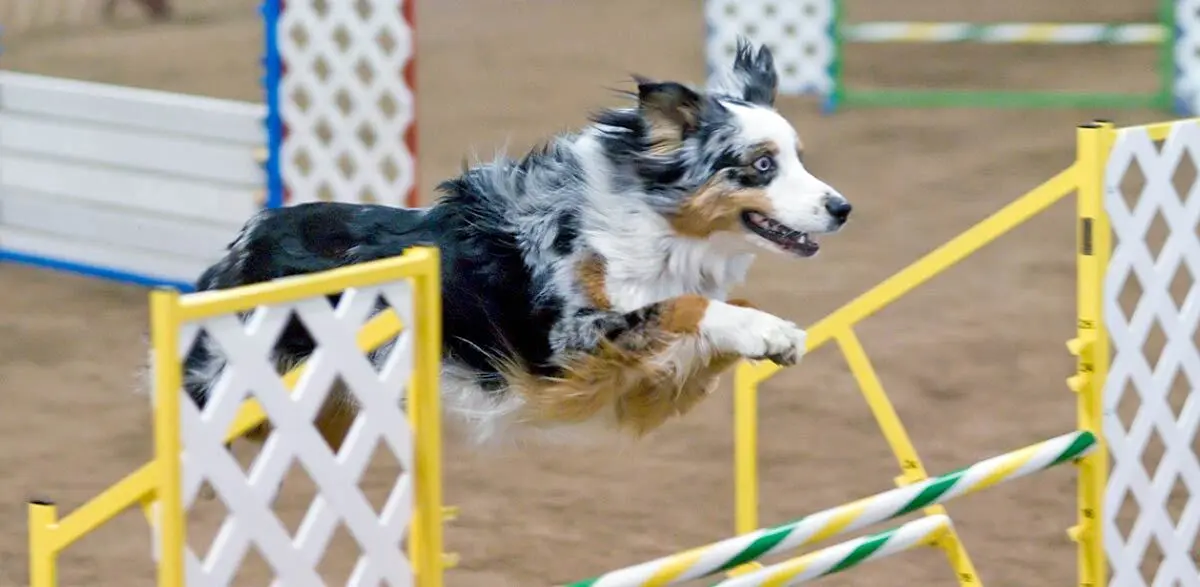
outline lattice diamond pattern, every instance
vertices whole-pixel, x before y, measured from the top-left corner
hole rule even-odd
[[[742,35],[757,43],[767,44],[774,54],[780,77],[779,92],[783,94],[827,94],[833,91],[833,80],[829,72],[834,58],[834,48],[830,34],[834,13],[833,0],[705,0],[705,8],[708,31],[706,43],[706,58],[710,77],[716,71],[724,70],[731,63],[738,36]]]
[[[1195,450],[1197,429],[1200,424],[1200,401],[1194,392],[1200,384],[1200,352],[1195,341],[1200,315],[1196,283],[1189,277],[1200,274],[1200,239],[1196,238],[1200,217],[1200,185],[1193,181],[1179,190],[1173,181],[1176,169],[1189,158],[1194,165],[1200,155],[1200,124],[1179,122],[1160,148],[1142,128],[1122,130],[1114,146],[1106,172],[1105,205],[1112,223],[1115,244],[1105,283],[1105,317],[1112,340],[1113,357],[1105,390],[1105,434],[1114,460],[1106,493],[1105,548],[1112,567],[1111,586],[1200,586],[1200,575],[1192,549],[1200,526],[1200,463]],[[1124,194],[1122,183],[1130,167],[1139,165],[1146,180],[1139,194]],[[1130,312],[1120,304],[1121,292],[1133,283],[1142,293]],[[1157,221],[1169,228],[1161,247],[1150,245],[1146,235]],[[1166,337],[1156,362],[1145,348],[1155,329]],[[1132,526],[1116,518],[1131,496],[1138,506]],[[1138,405],[1132,417],[1121,415],[1127,405]],[[1188,292],[1171,291],[1185,286]]]
[[[202,414],[190,400],[182,402],[185,508],[193,509],[203,482],[208,481],[229,512],[203,560],[189,549],[187,574],[190,585],[229,585],[248,551],[255,548],[275,572],[275,586],[325,585],[317,569],[328,544],[340,524],[362,549],[347,585],[412,585],[412,570],[402,545],[414,507],[410,472],[413,468],[413,435],[402,405],[412,366],[412,340],[408,329],[368,358],[356,349],[356,334],[368,318],[385,306],[396,310],[402,324],[413,325],[411,289],[407,281],[387,285],[346,290],[334,308],[324,296],[285,305],[259,307],[243,320],[231,314],[188,325],[181,333],[181,349],[188,349],[202,330],[229,360]],[[244,400],[250,396],[259,401],[275,429],[245,473],[221,440]],[[287,391],[270,357],[274,343],[294,316],[318,344],[293,392]],[[312,424],[318,411],[338,381],[352,394],[361,409],[336,455]],[[317,489],[294,537],[271,508],[293,463],[301,465]],[[402,467],[380,514],[357,486],[377,447],[387,447]]]
[[[280,83],[281,115],[286,132],[281,148],[281,175],[293,203],[317,200],[403,205],[415,179],[415,155],[405,143],[405,132],[414,122],[414,97],[403,76],[404,67],[414,56],[413,33],[400,8],[404,0],[320,0],[285,3],[278,22],[278,50],[285,70]]]

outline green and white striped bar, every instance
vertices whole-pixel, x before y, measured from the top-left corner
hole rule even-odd
[[[1130,45],[1159,44],[1168,41],[1167,30],[1160,24],[1053,23],[994,23],[881,21],[846,25],[842,30],[845,40],[858,43],[948,43],[965,42],[995,44],[1097,44]]]
[[[934,515],[922,518],[883,532],[849,541],[729,579],[718,584],[713,587],[783,587],[809,582],[815,579],[844,571],[864,563],[893,555],[921,546],[933,545],[951,529],[951,521],[946,515]]]
[[[870,525],[899,517],[948,500],[993,486],[1001,482],[1022,477],[1084,456],[1096,446],[1096,437],[1088,431],[1077,431],[1006,454],[982,461],[964,469],[823,511],[777,527],[764,529],[571,584],[567,587],[660,587],[698,578],[735,568],[765,556],[813,544],[843,533],[856,531]]]

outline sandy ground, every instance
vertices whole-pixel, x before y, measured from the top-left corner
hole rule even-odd
[[[1072,205],[1068,200],[861,325],[859,333],[930,471],[941,472],[1073,429],[1074,398],[1062,383],[1074,367],[1062,344],[1075,331]],[[806,325],[1070,164],[1074,151],[1074,125],[1100,116],[1131,124],[1165,117],[1157,112],[1052,111],[1048,112],[860,110],[822,119],[812,100],[784,99],[781,108],[803,133],[814,169],[856,203],[855,222],[811,262],[761,258],[744,293],[763,306]],[[464,558],[448,579],[455,586],[550,585],[725,537],[732,529],[731,403],[727,388],[694,413],[631,449],[550,449],[506,455],[476,455],[453,445],[446,460],[448,499],[464,513],[448,530],[447,546]],[[420,3],[421,182],[425,193],[471,152],[488,153],[505,144],[518,151],[546,134],[583,123],[588,111],[617,99],[608,89],[626,82],[630,72],[700,81],[703,71],[700,2],[680,0],[524,0],[431,0]],[[145,461],[150,450],[147,402],[130,392],[143,352],[145,290],[16,266],[0,266],[0,380],[6,407],[0,420],[0,586],[24,585],[27,575],[24,501],[45,494],[71,509]],[[117,24],[52,31],[9,43],[2,64],[10,69],[256,101],[260,28],[252,0],[191,1],[175,24],[145,25],[127,6]],[[778,522],[893,486],[895,464],[839,354],[830,346],[766,384],[761,397],[764,522]],[[858,86],[915,86],[1149,89],[1154,86],[1152,50],[1088,48],[866,47],[850,51],[848,73]],[[1075,579],[1074,547],[1064,532],[1073,523],[1074,475],[1068,467],[955,502],[949,508],[985,582],[994,585],[1066,585]],[[852,18],[1151,20],[1152,0],[1013,0],[977,13],[952,0],[854,0]],[[63,556],[63,585],[128,587],[152,584],[148,536],[139,514],[131,511],[73,547]],[[829,585],[951,585],[955,581],[938,553],[915,552],[823,581]]]

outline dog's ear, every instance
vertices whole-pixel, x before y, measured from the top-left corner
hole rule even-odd
[[[681,84],[674,82],[657,82],[635,75],[638,86],[638,106],[640,114],[649,126],[651,143],[656,150],[671,150],[678,147],[681,142],[698,128],[702,106],[702,98],[700,94]]]
[[[730,88],[734,94],[748,102],[765,106],[773,106],[777,95],[778,79],[772,52],[767,46],[763,45],[756,51],[748,39],[739,36],[733,66],[732,84],[737,87]]]

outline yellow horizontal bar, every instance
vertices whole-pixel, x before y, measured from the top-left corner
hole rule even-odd
[[[1056,175],[979,223],[952,239],[819,321],[807,330],[807,351],[815,350],[836,336],[946,269],[1055,203],[1077,188],[1077,176],[1073,166]],[[751,364],[744,372],[756,382],[763,382],[781,368],[767,360]]]
[[[435,258],[427,247],[416,247],[408,250],[399,257],[358,264],[314,274],[282,278],[268,282],[224,290],[208,291],[181,296],[179,312],[180,320],[186,322],[213,316],[247,311],[259,306],[274,305],[317,296],[334,294],[352,287],[380,283],[413,277],[428,271],[428,264],[435,263]]]
[[[1200,117],[1194,117],[1192,118],[1184,118],[1171,121],[1125,127],[1118,128],[1118,131],[1134,130],[1141,130],[1147,133],[1152,140],[1157,141],[1166,140],[1174,126],[1183,123],[1195,122],[1200,121]]]
[[[89,532],[104,524],[125,510],[155,493],[157,477],[156,464],[153,460],[111,486],[60,520],[52,533],[55,551],[61,551]]]

